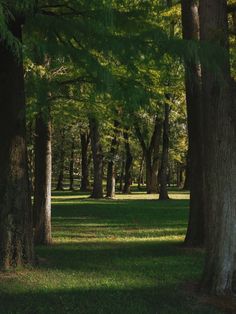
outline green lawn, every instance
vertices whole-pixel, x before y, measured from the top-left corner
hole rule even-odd
[[[181,246],[186,230],[188,211],[188,194],[173,192],[171,201],[164,202],[156,201],[153,195],[149,196],[139,193],[123,197],[119,195],[117,200],[103,200],[97,201],[91,200],[80,194],[64,192],[53,196],[53,228],[54,244],[49,247],[41,247],[37,248],[40,264],[36,269],[20,271],[16,273],[4,273],[0,275],[0,314],[19,313],[30,314],[47,313],[110,314],[114,313],[129,314],[213,314],[220,313],[208,306],[199,302],[198,298],[191,295],[187,288],[193,282],[197,281],[200,277],[203,261],[203,254],[198,250],[186,250]]]

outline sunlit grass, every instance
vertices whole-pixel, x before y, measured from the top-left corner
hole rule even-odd
[[[172,200],[164,202],[157,201],[156,195],[148,195],[137,193],[126,196],[118,195],[116,200],[90,200],[86,195],[64,192],[53,195],[53,232],[54,244],[49,247],[38,247],[39,264],[35,269],[27,270],[16,273],[7,273],[0,275],[0,314],[68,313],[88,314],[105,313],[138,314],[217,314],[216,310],[200,303],[197,298],[190,295],[185,287],[187,282],[197,281],[200,277],[203,261],[203,252],[199,250],[187,250],[182,245],[186,230],[188,213],[188,193],[171,193]]]

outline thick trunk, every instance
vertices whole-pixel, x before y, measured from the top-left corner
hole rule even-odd
[[[75,159],[74,161],[75,155],[75,141],[74,137],[72,138],[71,149],[70,161],[69,168],[69,177],[70,183],[69,188],[72,192],[74,189],[74,169]]]
[[[61,133],[60,153],[59,158],[59,171],[58,180],[56,188],[57,191],[63,191],[63,187],[64,173],[65,153],[65,146],[64,148],[65,142],[65,128],[62,128]]]
[[[188,228],[185,240],[185,244],[188,246],[202,246],[204,243],[204,202],[203,171],[202,166],[203,162],[202,155],[202,142],[203,138],[202,129],[201,94],[201,72],[199,63],[195,60],[189,60],[185,62],[186,72],[185,78],[186,94],[187,113],[188,123],[189,149],[189,157],[190,183],[190,211]],[[182,13],[183,35],[184,39],[189,40],[199,40],[199,19],[198,6],[195,0],[182,0]]]
[[[109,158],[107,173],[107,192],[106,197],[110,198],[114,198],[115,197],[116,177],[116,168],[115,170],[116,162],[116,158],[118,147],[118,141],[117,137],[118,133],[118,127],[119,125],[117,121],[115,121],[114,124],[114,136],[112,140]]]
[[[233,94],[233,87],[231,79],[228,46],[227,2],[227,0],[202,0],[200,3],[200,20],[201,40],[213,46],[209,51],[209,62],[215,61],[215,71],[204,63],[202,67],[202,78],[204,109],[203,125],[204,137],[204,180],[207,197],[207,201],[204,205],[206,214],[206,253],[205,266],[202,283],[202,287],[210,293],[219,295],[232,294],[235,268],[236,238],[236,213],[235,209],[236,199],[236,127],[235,98]],[[215,58],[215,53],[220,54],[220,58]]]
[[[132,176],[131,169],[132,171],[132,167],[133,157],[132,156],[130,147],[128,130],[125,130],[124,134],[125,144],[126,157],[125,164],[125,170],[124,181],[123,194],[127,194],[131,193]]]
[[[82,174],[80,191],[83,192],[87,192],[89,189],[89,171],[88,152],[88,148],[90,141],[90,136],[86,133],[81,133],[80,137],[81,139],[81,160],[82,158],[81,170]]]
[[[163,139],[162,152],[161,163],[159,179],[160,189],[159,199],[161,200],[165,200],[169,199],[167,188],[167,181],[168,173],[167,175],[168,168],[169,140],[169,122],[170,106],[167,104],[165,104],[165,116],[163,126]]]
[[[34,258],[33,241],[32,211],[29,187],[26,142],[25,109],[24,84],[23,67],[22,56],[16,57],[3,40],[0,41],[0,98],[1,102],[0,111],[0,205],[0,268],[6,269],[33,263]],[[21,41],[21,25],[16,18],[12,21],[11,30],[16,37]]]
[[[35,141],[35,182],[34,205],[34,216],[35,238],[35,243],[38,244],[48,245],[52,242],[51,229],[51,181],[52,165],[51,142],[51,125],[50,116],[47,117],[40,112],[36,118]]]
[[[102,150],[100,134],[99,129],[99,124],[96,118],[92,117],[89,118],[89,119],[91,138],[92,153],[93,157],[94,174],[93,187],[93,191],[91,197],[96,199],[103,198],[103,154]]]
[[[189,152],[188,152],[186,160],[185,173],[185,179],[184,181],[183,190],[190,190],[190,171],[191,171],[190,167]]]

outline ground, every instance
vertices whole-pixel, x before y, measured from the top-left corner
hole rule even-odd
[[[203,265],[203,252],[199,250],[193,250],[185,249],[182,245],[186,230],[188,213],[188,194],[183,192],[172,192],[170,201],[157,201],[155,195],[147,195],[140,193],[136,193],[129,196],[118,196],[116,200],[90,200],[83,194],[64,192],[53,196],[53,236],[54,242],[52,246],[37,248],[38,264],[36,268],[0,274],[0,314],[30,314],[51,313],[106,314],[214,314],[221,313],[210,305],[204,303],[191,289],[192,284],[199,280]]]

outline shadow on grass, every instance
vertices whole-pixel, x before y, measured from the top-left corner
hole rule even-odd
[[[1,293],[0,300],[0,313],[9,314],[15,314],[19,313],[30,314],[82,314],[214,314],[218,313],[210,307],[199,304],[196,298],[191,297],[183,298],[183,293],[177,290],[173,290],[173,286],[164,286],[159,290],[151,287],[143,288],[124,288],[118,289],[102,287],[87,289],[77,288],[79,289],[58,289],[46,291],[31,292],[16,294]]]

